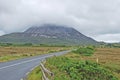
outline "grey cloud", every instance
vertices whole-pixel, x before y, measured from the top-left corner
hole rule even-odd
[[[0,32],[0,36],[4,34],[6,33],[2,31],[0,31]]]
[[[97,38],[101,41],[110,42],[120,42],[117,40],[120,40],[120,37],[117,36],[120,36],[120,34],[106,34],[104,35],[100,35],[95,38]]]
[[[112,34],[119,34],[120,16],[119,17],[120,11],[120,0],[0,0],[0,31],[8,33],[18,31],[23,31],[28,28],[34,25],[39,25],[43,24],[48,23],[63,25],[70,26],[75,28],[84,34],[85,34],[94,38],[97,40],[104,40],[104,37],[99,36],[101,35]],[[116,38],[114,38],[118,41],[120,41],[120,39]],[[120,35],[116,36],[119,37],[120,37]]]

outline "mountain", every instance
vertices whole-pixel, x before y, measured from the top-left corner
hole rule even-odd
[[[41,44],[52,44],[56,45],[54,44],[59,45],[59,44],[62,45],[77,45],[81,44],[83,45],[94,44],[98,44],[96,43],[98,42],[93,39],[84,35],[78,31],[73,28],[61,26],[55,25],[45,24],[47,25],[43,25],[38,27],[32,27],[23,32],[15,33],[7,34],[0,37],[0,42],[13,43],[26,43]]]

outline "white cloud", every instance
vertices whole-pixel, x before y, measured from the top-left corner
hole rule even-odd
[[[102,39],[102,37],[94,37],[100,35],[102,35],[103,36],[107,34],[119,34],[120,16],[119,17],[120,11],[120,0],[0,0],[0,30],[9,33],[19,31],[23,31],[29,27],[33,26],[34,25],[38,25],[48,23],[64,25],[70,26],[75,28],[84,34],[96,38],[94,39],[100,40],[104,40],[104,38]],[[116,39],[116,41],[120,41],[120,39]],[[117,36],[120,37],[120,35]],[[109,39],[112,40],[112,38]]]

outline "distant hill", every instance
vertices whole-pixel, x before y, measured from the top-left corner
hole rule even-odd
[[[39,26],[35,27],[32,27],[23,32],[15,33],[7,34],[0,37],[0,42],[11,43],[26,43],[41,44],[47,44],[60,45],[58,44],[63,45],[76,45],[83,44],[81,45],[97,44],[98,42],[91,38],[84,35],[78,31],[73,28],[62,26],[46,24],[46,25]]]

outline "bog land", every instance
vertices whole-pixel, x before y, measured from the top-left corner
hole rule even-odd
[[[14,60],[22,58],[30,57],[44,54],[50,53],[57,52],[65,50],[66,50],[70,47],[52,47],[54,46],[50,47],[42,47],[38,46],[40,47],[30,46],[5,46],[7,47],[1,46],[0,49],[0,62],[6,62],[7,61]]]

